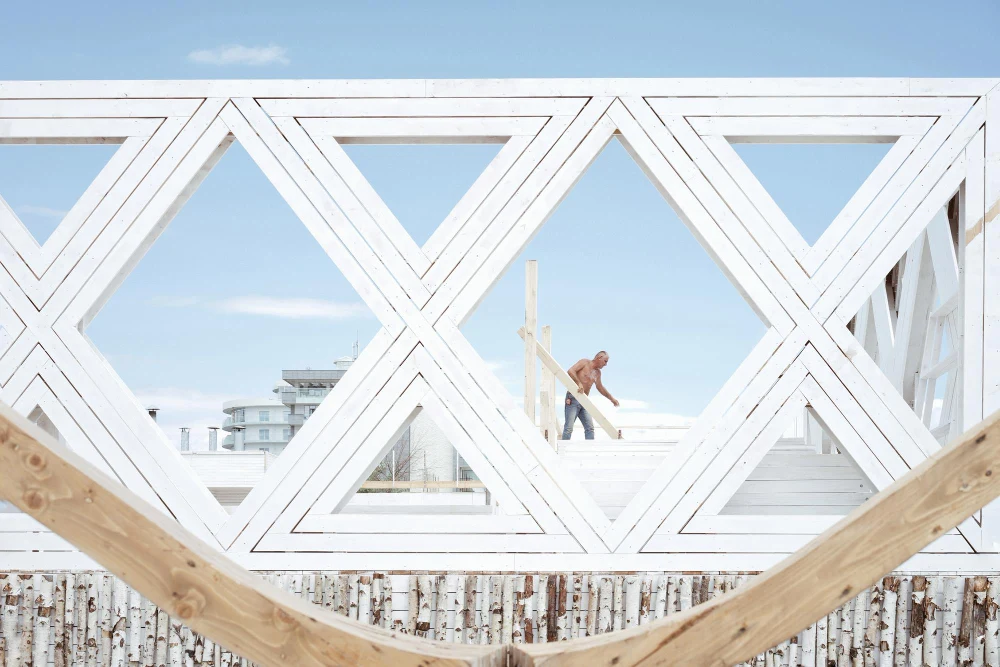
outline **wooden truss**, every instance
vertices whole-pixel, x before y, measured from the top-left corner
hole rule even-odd
[[[121,147],[49,240],[40,247],[6,205],[0,205],[0,388],[0,399],[26,414],[40,406],[78,453],[236,560],[256,569],[763,569],[829,527],[830,517],[726,517],[718,511],[771,445],[793,411],[806,404],[880,491],[940,449],[939,441],[899,393],[884,346],[872,357],[846,327],[858,312],[873,311],[879,285],[906,252],[939,232],[932,221],[957,192],[962,202],[958,276],[936,282],[953,310],[934,312],[960,343],[955,349],[955,433],[1000,405],[1000,297],[986,286],[1000,284],[1000,231],[994,221],[1000,197],[1000,141],[985,128],[1000,124],[1000,80],[847,79],[841,80],[671,80],[114,82],[0,82],[0,142],[115,142]],[[550,447],[461,333],[462,325],[610,140],[620,140],[699,241],[770,328],[680,443],[616,520],[611,522]],[[82,331],[234,140],[243,146],[384,326],[244,503],[229,516],[194,475]],[[453,521],[448,533],[415,515],[381,523],[377,534],[337,513],[387,446],[418,409],[427,410],[498,500],[501,513],[476,522]],[[496,142],[504,146],[422,248],[415,243],[341,148],[349,142]],[[809,247],[730,146],[739,142],[892,142],[889,152],[815,245]],[[923,569],[979,569],[997,564],[990,511],[962,524],[909,563]],[[0,515],[0,529],[24,548],[0,552],[2,567],[74,567],[88,562],[24,515]],[[943,374],[942,360],[927,358],[921,385]]]
[[[856,594],[1000,493],[1000,477],[992,473],[1000,464],[1000,416],[993,416],[938,452],[885,491],[749,585],[651,623],[582,640],[511,644],[510,637],[500,646],[457,644],[428,640],[349,620],[258,579],[14,412],[0,404],[0,462],[7,474],[0,478],[0,494],[84,550],[112,572],[125,579],[175,619],[256,663],[268,665],[384,664],[389,665],[574,665],[578,664],[645,665],[735,664],[753,657],[839,605],[850,604]],[[805,591],[789,603],[787,590]]]

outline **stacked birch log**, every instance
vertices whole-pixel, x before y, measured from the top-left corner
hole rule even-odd
[[[260,575],[278,586],[347,617],[396,631],[444,641],[472,644],[553,642],[628,629],[687,609],[747,583],[751,574],[484,574],[284,573]],[[105,667],[244,667],[250,663],[177,622],[115,577],[103,572],[0,573],[0,667],[56,666]],[[997,601],[1000,577],[890,576],[802,632],[754,659],[752,667],[841,667],[927,665],[999,665]]]

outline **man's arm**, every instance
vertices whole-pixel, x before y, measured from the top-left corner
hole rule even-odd
[[[615,407],[619,407],[619,401],[613,397],[609,391],[604,387],[601,380],[601,375],[599,371],[596,380],[596,387],[601,394],[610,400]]]
[[[581,370],[585,364],[585,360],[580,360],[568,369],[567,373],[570,377],[577,385],[576,389],[578,393],[584,393],[583,386],[577,374]]]

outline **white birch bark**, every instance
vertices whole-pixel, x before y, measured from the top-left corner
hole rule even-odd
[[[408,575],[407,613],[406,632],[411,635],[416,635],[420,604],[419,599],[419,576],[415,575]]]
[[[587,619],[586,636],[595,636],[598,632],[598,621],[600,597],[600,579],[595,575],[588,575],[588,582]]]
[[[491,595],[490,598],[490,610],[491,616],[489,624],[488,644],[500,643],[502,636],[503,600],[502,601],[503,576],[499,575],[490,576]]]
[[[20,599],[22,592],[20,578],[16,573],[0,575],[0,584],[2,588],[3,601],[2,634],[5,640],[5,667],[17,667],[20,657],[20,646],[18,630],[18,618]]]
[[[382,586],[383,582],[383,576],[380,572],[372,575],[372,589],[371,600],[372,624],[378,627],[384,627],[384,595]],[[322,589],[322,581],[319,584]]]
[[[667,616],[671,615],[677,611],[678,583],[675,577],[669,576],[667,578],[666,588],[665,615]]]
[[[168,648],[169,630],[169,620],[168,615],[165,610],[157,609],[156,616],[156,622],[155,663],[157,667],[165,667],[169,662]]]
[[[481,645],[489,643],[489,626],[491,617],[490,612],[490,598],[489,594],[490,586],[490,577],[483,575],[476,575],[477,603],[477,635],[474,643]]]
[[[863,644],[863,664],[867,667],[878,665],[880,627],[882,622],[883,585],[880,580],[872,587]]]
[[[468,616],[468,602],[466,596],[466,577],[461,575],[454,577],[455,587],[454,602],[453,611],[454,609],[453,640],[456,643],[466,643],[466,635],[472,631],[467,626],[466,619]]]
[[[805,667],[814,667],[817,665],[816,656],[816,647],[817,629],[815,623],[804,630],[800,635],[801,649],[801,664]]]
[[[428,638],[431,630],[431,617],[433,601],[434,587],[432,577],[428,575],[422,575],[417,577],[418,581],[418,610],[416,626],[416,635],[422,637]]]
[[[445,575],[441,575],[436,578],[436,597],[435,624],[435,640],[444,642],[447,638],[448,616],[448,580]]]
[[[395,627],[393,616],[393,583],[392,576],[388,575],[383,578],[383,621],[385,629],[394,629]]]
[[[128,619],[127,588],[124,581],[116,576],[112,581],[112,601],[110,617],[111,627],[111,641],[110,664],[114,667],[125,667],[126,646],[125,645]]]
[[[666,613],[667,579],[667,575],[657,576],[657,582],[655,598],[655,603],[653,611],[653,619],[657,620],[664,617]]]
[[[1000,593],[1000,577],[988,577],[988,587],[985,605],[986,632],[985,637],[985,664],[989,667],[1000,667],[1000,640],[998,640],[998,604],[997,600]]]
[[[18,575],[21,579],[22,594],[20,600],[21,627],[19,637],[19,652],[20,658],[19,667],[30,665],[33,657],[34,621],[35,596],[33,575]]]
[[[357,611],[357,620],[361,623],[367,625],[371,624],[371,575],[362,575],[358,577],[358,583],[357,592],[358,596]]]
[[[517,576],[514,580],[514,616],[511,636],[515,644],[524,644],[524,609],[525,587],[525,577],[521,576]],[[528,579],[528,587],[531,588],[532,581]]]
[[[142,602],[141,595],[135,590],[130,588],[128,591],[128,627],[127,660],[130,665],[139,663],[140,659],[140,648],[143,637],[143,633],[144,627],[141,620],[142,614]]]
[[[900,582],[898,577],[885,577],[883,581],[882,618],[880,625],[881,633],[879,645],[879,666],[890,667],[894,660],[894,654],[896,619],[896,612]]]
[[[848,600],[841,606],[839,616],[839,623],[840,631],[837,643],[837,656],[836,658],[838,667],[850,667],[851,663],[851,657],[850,652],[853,645],[853,600]]]
[[[606,577],[601,579],[600,585],[599,602],[598,635],[613,631],[614,623],[613,615],[614,609],[614,577]]]
[[[354,620],[358,620],[359,606],[359,597],[360,593],[359,588],[359,575],[351,575],[348,580],[348,591],[349,599],[348,618]]]
[[[691,576],[680,576],[678,581],[679,597],[679,611],[683,612],[692,606],[692,587]]]
[[[550,621],[548,616],[548,592],[549,576],[539,574],[536,597],[538,605],[534,607],[537,620],[536,627],[536,632],[533,633],[533,638],[535,643],[543,643],[547,641],[548,625]],[[526,607],[526,621],[532,622],[532,608]],[[555,619],[551,619],[551,622],[555,623]],[[529,598],[528,602],[530,605],[531,601]]]
[[[924,637],[924,604],[927,581],[926,577],[918,576],[913,577],[911,583],[910,612],[908,634],[908,646],[910,665],[922,666]]]
[[[478,635],[478,625],[477,620],[479,617],[477,611],[478,592],[477,590],[478,578],[474,575],[467,575],[464,577],[465,587],[465,592],[464,615],[463,624],[466,629],[464,640],[467,645],[478,644],[479,640]]]
[[[98,610],[100,629],[100,642],[99,665],[110,664],[111,656],[112,624],[112,606],[111,601],[114,582],[110,574],[101,574],[99,581],[99,595]]]
[[[815,623],[816,633],[815,653],[816,655],[816,664],[823,667],[828,666],[828,659],[829,655],[827,643],[827,630],[828,616],[823,616]]]
[[[156,606],[149,600],[142,600],[142,626],[143,638],[141,652],[141,663],[142,667],[155,667],[156,627]]]
[[[923,665],[928,665],[935,667],[939,666],[938,633],[937,629],[938,623],[938,617],[937,612],[939,608],[935,602],[935,584],[936,578],[928,577],[925,590],[922,635],[923,633]]]
[[[639,597],[639,612],[638,621],[639,625],[644,625],[649,623],[651,619],[650,606],[651,606],[652,580],[648,577],[643,577],[640,584]]]
[[[638,576],[631,575],[624,578],[624,584],[623,615],[623,625],[620,627],[616,627],[616,630],[624,628],[625,629],[636,627],[639,621],[640,593],[641,582]]]
[[[512,643],[513,637],[514,590],[514,577],[506,574],[503,578],[502,609],[501,643],[508,644]]]
[[[624,576],[615,576],[613,587],[613,630],[618,631],[622,629],[624,616]]]
[[[908,618],[907,609],[911,588],[909,578],[901,577],[896,601],[894,659],[893,667],[907,667],[907,651],[908,641],[907,622]]]
[[[52,622],[54,600],[53,599],[53,579],[51,575],[38,575],[35,579],[36,592],[33,649],[33,665],[43,666],[47,664],[49,653],[49,644]]]
[[[574,639],[579,638],[580,634],[581,625],[584,621],[582,604],[583,600],[583,575],[579,574],[574,574],[572,579],[573,583],[572,596],[570,601],[571,609],[569,635],[569,639]]]

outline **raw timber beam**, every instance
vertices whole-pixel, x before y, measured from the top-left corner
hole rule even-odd
[[[619,432],[612,423],[599,409],[588,396],[577,391],[577,385],[544,347],[535,345],[536,354],[546,368],[578,399],[581,404],[612,439],[619,439]],[[525,340],[525,331],[523,327],[516,333]]]

